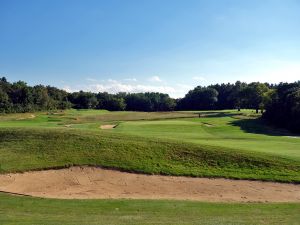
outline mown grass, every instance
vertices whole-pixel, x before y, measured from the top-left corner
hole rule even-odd
[[[109,112],[105,110],[75,110],[70,110],[46,113],[8,114],[10,115],[0,116],[0,127],[41,127],[75,128],[99,132],[99,126],[103,124],[118,124],[118,128],[105,132],[112,132],[124,134],[130,134],[143,137],[156,138],[160,138],[164,140],[172,139],[177,141],[218,147],[222,149],[229,148],[233,148],[239,151],[261,152],[300,161],[300,137],[294,138],[295,134],[292,134],[284,130],[280,130],[269,126],[262,122],[254,112],[250,110],[243,110],[240,113],[235,110],[188,112],[168,112],[164,113],[156,112],[149,113],[141,112]],[[200,112],[202,118],[197,118]]]
[[[223,148],[206,145],[199,145],[175,141],[164,141],[158,138],[154,139],[147,138],[101,131],[97,133],[92,131],[75,129],[41,128],[2,128],[0,131],[0,168],[2,173],[58,167],[64,167],[72,165],[93,165],[151,174],[181,175],[205,177],[224,177],[238,179],[251,179],[286,182],[300,182],[300,162],[261,153],[241,152],[228,148]]]
[[[169,201],[137,200],[65,200],[43,199],[27,197],[19,197],[0,194],[0,224],[11,225],[55,225],[59,224],[70,225],[111,225],[120,224],[124,225],[128,224],[133,225],[156,224],[173,225],[194,225],[198,224],[207,225],[226,225],[230,224],[239,225],[255,225],[259,224],[276,225],[288,224],[293,225],[299,224],[300,218],[300,204],[236,204],[214,203],[206,203],[186,201]]]
[[[113,132],[135,135],[145,137],[155,137],[165,139],[179,140],[183,142],[192,143],[202,145],[208,145],[218,147],[221,149],[226,148],[233,148],[240,152],[260,152],[300,161],[300,137],[292,137],[296,135],[283,130],[276,129],[265,124],[262,120],[250,117],[251,116],[241,118],[230,114],[225,115],[221,115],[218,117],[208,117],[153,121],[132,121],[122,122]]]
[[[74,165],[94,165],[144,173],[155,174],[180,175],[280,181],[285,182],[300,182],[300,138],[286,137],[295,135],[268,126],[259,120],[257,115],[246,109],[241,113],[230,110],[210,112],[201,112],[201,118],[197,118],[198,112],[147,113],[133,112],[110,112],[103,110],[68,110],[66,111],[0,115],[0,173],[63,167]],[[59,200],[12,196],[0,193],[0,224],[11,225],[23,225],[34,224],[38,225],[71,224],[89,225],[94,224],[168,224],[172,225],[187,224],[274,224],[300,224],[300,204],[253,204],[207,203],[184,201],[115,200]],[[118,128],[111,130],[99,130],[100,124],[118,124]]]

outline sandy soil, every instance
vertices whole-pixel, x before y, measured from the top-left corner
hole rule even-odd
[[[100,128],[103,129],[112,129],[116,127],[118,125],[101,125]]]
[[[27,115],[24,117],[17,118],[16,120],[20,120],[33,119],[36,117],[34,114],[29,114],[31,115]]]
[[[0,175],[0,191],[43,197],[69,199],[96,199],[112,198],[149,199],[166,199],[189,200],[194,200],[218,202],[300,202],[300,185],[253,181],[239,180],[219,179],[197,178],[150,175],[146,175],[122,172],[117,171],[91,167],[74,167],[67,169],[29,172],[16,174],[10,174]]]

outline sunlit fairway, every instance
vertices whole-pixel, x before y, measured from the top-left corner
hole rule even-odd
[[[295,135],[266,126],[261,120],[253,118],[248,118],[231,115],[222,116],[220,113],[220,116],[214,117],[171,120],[157,121],[138,121],[122,122],[114,132],[124,132],[124,133],[150,137],[158,137],[183,141],[198,144],[202,144],[221,147],[226,147],[233,148],[239,151],[254,151],[272,154],[296,160],[300,160],[300,137],[295,136]]]
[[[73,165],[93,165],[149,174],[182,175],[204,177],[219,177],[300,183],[300,139],[294,134],[268,126],[251,110],[229,110],[221,111],[149,113],[143,112],[111,112],[104,110],[69,110],[63,111],[0,115],[0,173],[67,167]],[[251,204],[207,203],[175,201],[95,200],[51,200],[27,197],[20,197],[0,194],[0,224],[193,224],[297,224],[299,220],[299,204]],[[100,125],[118,125],[112,129],[101,129]]]

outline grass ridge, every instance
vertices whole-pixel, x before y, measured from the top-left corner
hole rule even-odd
[[[273,181],[295,183],[300,183],[300,166],[299,162],[286,159],[261,153],[241,152],[227,148],[223,148],[206,145],[199,145],[141,137],[99,131],[99,133],[76,129],[40,128],[0,128],[0,163],[1,173],[29,171],[30,170],[40,170],[44,168],[65,168],[71,166],[96,166],[130,172],[137,172],[147,174],[156,174],[180,176],[207,177],[221,177],[235,179],[240,179]]]

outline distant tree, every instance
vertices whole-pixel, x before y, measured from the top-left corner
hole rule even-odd
[[[252,82],[254,83],[251,83],[246,87],[242,90],[241,90],[240,94],[243,104],[244,105],[248,108],[254,108],[256,111],[257,114],[259,110],[264,108],[264,106],[263,102],[265,94],[269,91],[269,89],[265,84],[257,82]]]
[[[286,128],[292,131],[296,132],[300,132],[300,82],[296,82],[294,83],[282,83],[276,86],[275,90],[270,99],[266,105],[266,111],[263,116],[266,120],[275,125]]]
[[[170,98],[169,95],[163,94],[161,94],[161,97],[159,105],[157,109],[157,111],[172,111],[174,110],[176,106],[176,102],[175,99]]]
[[[134,94],[128,94],[125,98],[126,106],[126,110],[131,111],[153,111],[153,106],[151,100],[144,95],[146,94],[140,93],[136,93],[138,94],[132,93]]]
[[[107,92],[102,92],[104,93],[99,93],[96,95],[98,102],[97,108],[100,109],[104,109],[112,111],[121,111],[125,110],[126,106],[126,104],[124,98],[123,98],[121,93],[120,93],[117,95],[108,94]]]
[[[276,98],[276,89],[269,89],[268,91],[264,92],[264,93],[262,97],[262,104],[261,102],[260,107],[262,111],[263,114],[263,111],[270,103],[271,105],[272,99]]]
[[[244,104],[243,106],[242,97],[242,92],[247,86],[247,84],[239,81],[237,81],[234,85],[231,91],[231,92],[228,97],[231,102],[232,102],[234,107],[232,108],[236,108],[240,111],[241,108],[246,106]]]
[[[39,110],[47,110],[55,108],[53,107],[52,106],[53,102],[52,102],[50,97],[49,97],[47,88],[45,86],[41,85],[36,85],[35,87],[34,85],[32,92],[33,102],[38,109]]]
[[[0,87],[0,112],[3,112],[1,113],[8,111],[10,111],[10,106],[9,97],[5,91]]]
[[[214,109],[216,104],[218,100],[218,94],[217,89],[198,86],[194,89],[188,92],[185,97],[180,100],[178,104],[179,104],[178,108],[180,109],[189,110],[203,110]]]
[[[119,98],[113,97],[109,100],[111,101],[108,101],[106,105],[106,109],[112,111],[124,111],[126,109],[126,105],[124,100],[123,98]]]
[[[232,98],[231,97],[232,91],[233,93],[234,85],[229,83],[227,84],[219,84],[207,86],[210,88],[214,88],[218,93],[218,100],[215,106],[218,109],[231,109],[235,108],[235,100]]]
[[[79,109],[93,109],[97,107],[98,103],[98,102],[97,98],[95,94],[90,92],[86,92],[80,91],[81,92],[76,92],[72,93],[69,97],[71,102],[73,103],[73,107]]]
[[[12,110],[15,112],[25,112],[34,110],[31,106],[33,105],[32,88],[28,86],[27,85],[26,83],[22,81],[19,81],[12,84],[8,94],[13,105]]]
[[[51,99],[53,103],[54,108],[65,109],[71,108],[72,105],[68,98],[68,94],[66,91],[62,90],[59,89],[55,87],[47,86],[47,90],[48,94]]]

